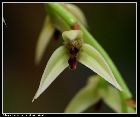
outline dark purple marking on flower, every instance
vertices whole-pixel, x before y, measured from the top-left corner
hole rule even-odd
[[[53,36],[55,41],[58,41],[60,37],[61,33],[57,30],[55,30],[54,35],[55,36]]]
[[[80,29],[80,25],[77,23],[76,23],[72,25],[71,28],[73,30],[79,30]]]
[[[79,51],[76,47],[72,46],[71,47],[69,51],[71,55],[76,56],[76,55],[78,52]]]
[[[77,60],[75,56],[71,56],[68,61],[69,65],[69,67],[73,70],[75,70],[77,66]]]

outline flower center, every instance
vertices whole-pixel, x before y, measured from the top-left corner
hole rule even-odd
[[[82,46],[83,42],[82,36],[82,32],[79,30],[69,30],[71,31],[67,31],[63,32],[62,37],[63,35],[64,43],[66,47],[69,51],[70,57],[68,61],[69,65],[69,67],[73,70],[75,70],[77,66],[77,55],[79,51]]]

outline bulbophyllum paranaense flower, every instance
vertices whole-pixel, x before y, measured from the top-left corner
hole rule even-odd
[[[69,66],[72,70],[76,69],[77,62],[79,62],[87,67],[96,73],[114,86],[120,90],[123,90],[117,82],[112,72],[107,63],[101,54],[92,46],[88,44],[83,42],[83,38],[82,31],[78,30],[70,30],[68,31],[64,31],[62,34],[62,36],[64,40],[64,45],[55,50],[51,57],[50,58],[47,64],[41,79],[39,87],[33,99],[33,100],[38,98],[48,87],[57,77],[63,70]]]
[[[128,103],[128,102],[122,95],[120,91],[119,91],[115,88],[110,85],[107,85],[107,82],[104,80],[98,75],[93,75],[88,78],[88,82],[87,82],[86,86],[85,86],[81,89],[76,94],[67,106],[65,110],[65,113],[78,113],[83,112],[89,108],[89,107],[94,106],[96,110],[96,106],[98,110],[97,111],[99,112],[101,108],[101,105],[99,105],[103,102],[111,108],[114,112],[123,113],[121,112],[134,113],[135,111],[135,103],[133,99],[128,99],[132,102],[130,103]]]
[[[61,34],[60,32],[62,32],[66,30],[70,30],[70,28],[69,27],[65,26],[65,22],[63,22],[63,20],[58,17],[57,19],[55,18],[50,17],[49,14],[48,14],[45,19],[44,22],[42,29],[37,42],[35,54],[35,62],[37,65],[40,61],[44,53],[46,48],[50,41],[53,36],[55,36],[54,38],[57,40]],[[64,4],[60,4],[62,5],[77,18],[83,25],[87,27],[87,22],[85,17],[83,13],[79,7],[73,4],[66,3]],[[71,29],[78,29],[79,27],[79,25],[75,25],[71,27]]]

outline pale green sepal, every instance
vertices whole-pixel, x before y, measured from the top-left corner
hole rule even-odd
[[[80,50],[78,58],[79,62],[86,66],[92,70],[106,80],[114,86],[120,90],[122,90],[122,89],[118,83],[117,82],[107,63],[100,53],[94,48],[88,44],[83,44],[83,45]]]
[[[41,31],[37,42],[35,54],[35,62],[37,65],[40,61],[43,55],[45,50],[48,45],[48,44],[50,41],[52,36],[53,36],[55,28],[54,29],[54,25],[53,25],[49,16],[46,16],[43,27]]]
[[[100,91],[99,91],[102,98],[105,103],[112,109],[116,112],[121,113],[123,113],[124,111],[123,107],[124,108],[125,106],[125,112],[126,112],[129,113],[127,112],[132,113],[130,112],[134,113],[135,111],[135,109],[134,108],[130,106],[125,103],[127,101],[121,96],[121,92],[114,88],[115,87],[109,86],[108,85],[107,89],[102,89],[101,93]]]
[[[55,51],[50,58],[47,64],[41,79],[39,87],[33,99],[33,102],[35,98],[36,100],[49,86],[57,77],[67,66],[68,68],[68,58],[67,49],[63,46],[60,47],[56,50]]]
[[[92,76],[92,79],[90,78],[87,85],[78,92],[70,102],[66,108],[65,113],[77,113],[85,111],[85,110],[99,101],[101,97],[100,96],[98,93],[98,88],[99,80],[100,80],[99,78],[95,76],[94,79]]]

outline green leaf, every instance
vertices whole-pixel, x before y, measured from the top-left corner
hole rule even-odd
[[[94,48],[88,44],[83,44],[82,48],[80,50],[78,58],[79,62],[80,62],[84,65],[92,70],[103,78],[110,83],[120,90],[122,90],[120,86],[117,82],[113,74],[105,60],[99,52]]]
[[[37,99],[49,86],[56,78],[67,66],[68,68],[68,58],[67,49],[63,46],[60,47],[56,50],[55,51],[50,58],[47,64],[41,79],[39,87],[33,99],[34,102],[34,99]]]
[[[99,80],[98,76],[94,76],[94,77],[91,78],[93,79],[90,78],[87,85],[78,92],[71,101],[66,108],[65,113],[77,113],[82,112],[84,111],[92,105],[93,105],[99,101],[101,97],[99,96],[98,91],[98,86],[100,79]]]
[[[52,36],[53,36],[55,28],[54,27],[54,26],[51,21],[49,16],[46,16],[43,26],[42,31],[41,31],[37,42],[35,54],[35,62],[37,65],[40,61],[42,57],[47,46],[50,41]]]

